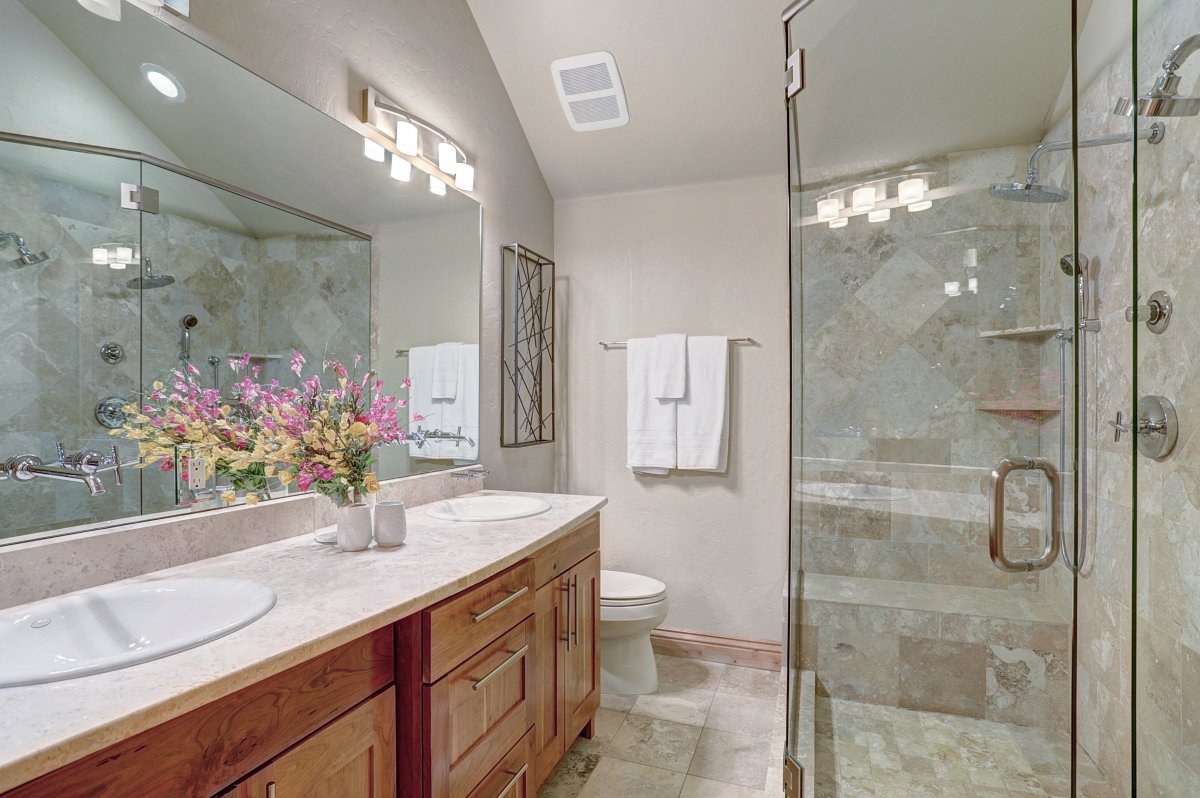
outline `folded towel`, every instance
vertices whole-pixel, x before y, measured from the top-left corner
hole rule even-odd
[[[408,373],[412,384],[408,393],[409,430],[415,433],[418,429],[427,430],[435,428],[437,421],[432,418],[437,412],[433,404],[432,393],[432,380],[436,350],[434,346],[411,347],[408,356]],[[410,452],[413,457],[422,451],[411,447]],[[414,420],[418,416],[423,416],[423,420]]]
[[[687,338],[688,386],[687,395],[678,402],[677,427],[677,468],[684,469],[724,472],[727,466],[728,450],[728,338],[721,336],[692,336]]]
[[[479,445],[480,429],[479,360],[479,344],[463,344],[460,349],[460,366],[458,395],[454,401],[459,408],[460,434],[471,439],[475,443],[471,444],[464,441],[449,442],[451,446],[457,443],[451,455],[458,464],[479,461],[480,450]]]
[[[452,440],[429,440],[420,448],[411,448],[410,453],[413,458],[475,462],[479,457],[479,348],[477,344],[458,344],[457,349],[456,396],[452,399],[437,399],[432,396],[432,380],[438,350],[442,345],[435,347],[414,347],[409,354],[409,373],[413,383],[409,393],[410,430],[440,431],[470,438],[474,443]],[[418,414],[424,417],[423,421],[411,422],[411,417]]]
[[[685,395],[687,383],[687,336],[682,334],[664,334],[656,336],[654,340],[650,381],[650,390],[653,397],[660,399],[682,399]]]
[[[433,367],[431,389],[432,398],[436,400],[455,400],[459,386],[460,369],[459,368],[461,343],[455,342],[437,344]]]
[[[676,465],[676,400],[658,400],[651,394],[650,381],[655,340],[647,338],[634,338],[627,343],[627,466],[636,473],[665,474]]]

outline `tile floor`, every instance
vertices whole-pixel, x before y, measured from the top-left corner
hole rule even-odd
[[[538,798],[775,798],[765,790],[781,680],[776,672],[663,656],[658,657],[660,685],[656,693],[639,697],[603,695],[593,740],[578,739],[540,790]]]
[[[917,711],[818,697],[816,701],[815,780],[817,798],[868,798],[883,796],[966,798],[1000,796],[1067,798],[1070,793],[1069,770],[1069,736],[1065,733],[929,712]],[[1079,798],[1118,798],[1098,769],[1081,751],[1078,775]]]

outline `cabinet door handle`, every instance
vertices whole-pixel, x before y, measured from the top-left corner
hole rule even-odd
[[[529,591],[528,585],[511,592],[508,596],[492,607],[482,612],[471,612],[472,618],[474,623],[480,623],[518,599]]]
[[[510,771],[505,771],[513,776],[511,780],[497,797],[498,798],[504,798],[510,793],[527,771],[529,765],[525,764],[518,771],[514,772]]]
[[[573,575],[571,585],[574,597],[573,627],[571,633],[573,644],[578,646],[579,609],[578,575]]]
[[[571,615],[572,611],[571,602],[571,587],[570,580],[566,580],[568,581],[560,587],[561,591],[566,595],[566,607],[564,615],[566,622],[566,632],[564,638],[566,642],[567,651],[570,652],[572,648],[571,631]]]
[[[471,677],[473,683],[473,689],[477,691],[481,689],[491,680],[522,657],[528,652],[529,646],[525,645],[516,651],[507,651],[510,655],[507,659],[486,675],[480,678]]]
[[[272,781],[267,784],[266,789],[266,798],[276,798],[276,782]]]

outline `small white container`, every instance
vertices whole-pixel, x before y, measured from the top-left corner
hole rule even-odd
[[[344,551],[352,552],[366,550],[371,543],[372,531],[371,509],[366,503],[356,503],[339,508],[337,520],[337,545]]]
[[[390,501],[380,501],[376,503],[374,521],[374,535],[377,545],[381,547],[393,547],[401,545],[405,540],[407,531],[406,520],[406,508],[403,501],[394,500]]]

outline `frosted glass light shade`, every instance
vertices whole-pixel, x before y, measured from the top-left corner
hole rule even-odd
[[[116,254],[114,260],[124,263],[128,263],[132,261],[133,257],[133,251],[131,247],[119,246],[116,249]]]
[[[432,194],[440,196],[444,196],[447,191],[447,186],[443,181],[431,175],[429,183],[429,189]]]
[[[926,181],[922,178],[913,178],[902,181],[898,185],[898,199],[901,204],[907,204],[923,200],[926,190]]]
[[[404,182],[410,182],[412,175],[412,163],[404,158],[394,154],[391,156],[390,175],[393,179]]]
[[[113,261],[108,264],[110,269],[115,270],[125,270],[129,263],[122,261]]]
[[[457,164],[455,176],[455,184],[458,189],[469,192],[474,191],[475,175],[475,170],[473,166],[464,162]]]
[[[956,297],[961,295],[961,284],[957,281],[944,282],[944,291],[947,296]]]
[[[968,290],[974,294],[978,294],[978,278],[968,278]]]
[[[818,221],[827,222],[838,218],[843,206],[841,200],[837,198],[829,198],[817,201],[817,217]]]
[[[401,153],[412,156],[418,155],[420,150],[419,131],[416,125],[409,121],[405,120],[397,120],[396,135],[395,139],[397,147]]]
[[[438,162],[439,169],[448,174],[454,174],[457,166],[457,152],[453,144],[444,141],[439,143],[437,148]]]
[[[891,216],[891,210],[887,208],[875,210],[868,213],[868,221],[874,223],[879,223],[888,221]]]
[[[933,203],[930,199],[912,203],[907,206],[907,207],[910,212],[918,212],[926,210],[932,207]]]
[[[857,213],[860,213],[872,210],[875,206],[876,202],[876,189],[872,186],[866,186],[855,190],[852,195],[852,210]]]
[[[109,256],[107,248],[100,247],[92,249],[92,263],[95,265],[107,265],[109,262]]]
[[[89,11],[105,19],[112,21],[121,21],[121,0],[77,0],[80,6]]]
[[[836,229],[845,227],[849,224],[849,219],[845,217],[839,217],[829,221],[828,226],[832,229]]]
[[[363,154],[369,160],[382,163],[385,159],[386,155],[386,151],[384,147],[371,139],[364,136],[363,143]]]

